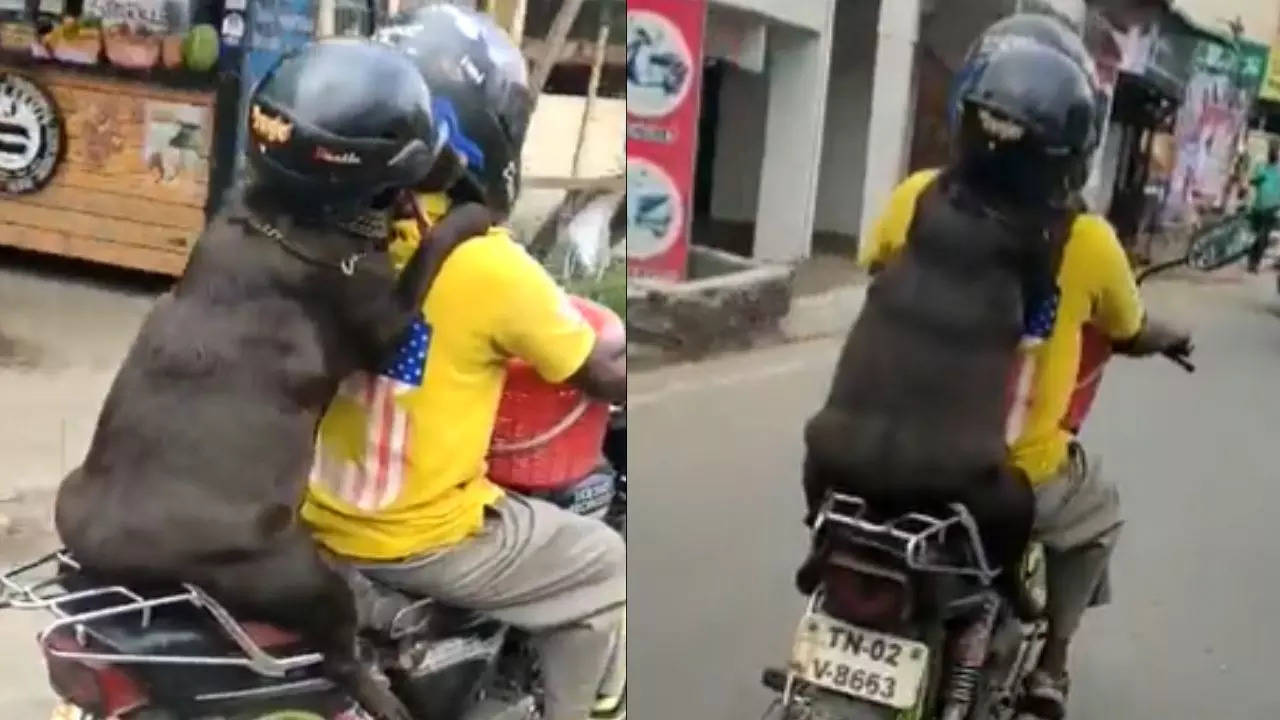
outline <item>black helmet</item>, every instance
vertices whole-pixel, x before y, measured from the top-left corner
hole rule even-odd
[[[445,136],[433,121],[430,92],[416,68],[402,54],[367,39],[343,39],[313,42],[284,57],[253,89],[247,114],[249,161],[258,184],[284,203],[317,215],[341,218],[359,214],[390,190],[415,186],[430,172]]]
[[[1060,205],[1083,186],[1088,176],[1090,160],[1101,139],[1105,108],[1094,64],[1080,37],[1058,18],[1039,14],[1018,14],[995,23],[974,44],[959,75],[953,96],[952,119],[961,170],[978,181],[1017,200]]]
[[[460,200],[481,202],[500,215],[508,215],[519,191],[521,169],[520,158],[533,107],[524,56],[511,40],[488,16],[447,4],[435,4],[394,18],[374,36],[404,52],[414,61],[432,92],[434,116],[447,133],[447,146],[453,151],[440,153],[441,164],[432,175],[432,190],[448,190]]]

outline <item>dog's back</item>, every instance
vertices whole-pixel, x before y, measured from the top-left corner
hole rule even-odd
[[[339,321],[323,288],[305,267],[284,257],[279,246],[224,217],[217,217],[203,236],[182,279],[149,312],[108,393],[87,457],[59,489],[55,523],[66,545],[89,565],[118,571],[163,574],[198,553],[253,551],[265,543],[274,523],[287,522],[302,490],[316,421],[334,387],[334,368],[326,350],[340,341]]]
[[[812,509],[826,490],[835,486],[897,509],[966,499],[972,487],[987,484],[1004,467],[1007,457],[1005,425],[1008,384],[1022,334],[1027,275],[1034,262],[1027,254],[1028,238],[968,200],[964,190],[939,179],[920,196],[906,246],[872,283],[863,309],[844,345],[826,405],[806,426],[805,490]]]

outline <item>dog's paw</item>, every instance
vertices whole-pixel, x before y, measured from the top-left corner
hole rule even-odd
[[[379,681],[378,676],[365,668],[353,682],[355,687],[351,690],[360,704],[377,720],[414,720],[412,714],[394,694],[388,685]]]
[[[454,245],[472,237],[485,234],[495,223],[496,219],[490,209],[478,203],[467,203],[452,208],[431,230],[433,244]]]

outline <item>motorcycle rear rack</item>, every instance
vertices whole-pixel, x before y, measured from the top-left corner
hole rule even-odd
[[[23,610],[42,610],[50,612],[57,619],[37,633],[37,641],[47,655],[58,658],[112,664],[134,664],[241,667],[267,677],[282,678],[292,671],[319,665],[324,657],[316,652],[276,657],[254,641],[246,628],[223,606],[198,587],[188,584],[181,585],[183,591],[148,599],[122,585],[106,586],[80,591],[68,591],[62,584],[68,570],[79,571],[81,566],[63,550],[58,550],[0,575],[0,606]],[[154,609],[188,603],[209,614],[244,655],[240,656],[218,656],[151,654],[136,654],[62,650],[50,645],[49,639],[56,631],[71,628],[78,643],[87,647],[86,637],[96,635],[93,622],[137,613],[141,630],[150,626]],[[76,612],[69,606],[90,598],[116,598],[117,603],[87,612]]]
[[[947,574],[973,578],[988,586],[999,575],[1000,569],[992,566],[988,559],[974,518],[962,504],[954,503],[949,506],[955,514],[942,519],[914,511],[878,524],[866,518],[868,506],[865,500],[857,496],[832,492],[828,494],[818,514],[814,527],[815,534],[826,525],[839,526],[849,531],[845,537],[854,544],[885,552],[903,559],[910,569],[921,572]],[[948,554],[933,551],[945,546],[953,529],[963,533],[968,564],[952,564],[936,560]]]

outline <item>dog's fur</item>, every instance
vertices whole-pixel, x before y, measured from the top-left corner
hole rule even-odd
[[[187,582],[197,584],[238,612],[299,630],[326,654],[326,670],[372,712],[386,720],[408,720],[398,701],[355,661],[356,613],[349,585],[326,562],[297,515],[312,460],[316,427],[340,380],[357,369],[376,367],[419,313],[429,285],[449,252],[459,243],[488,229],[491,214],[480,205],[460,206],[435,226],[397,279],[385,246],[324,225],[301,226],[269,202],[249,195],[232,202],[206,229],[181,280],[148,314],[110,389],[85,461],[62,482],[56,501],[56,527],[69,550],[91,571],[119,582]],[[370,251],[347,277],[336,267],[338,260],[363,248]],[[289,245],[266,236],[253,218],[279,228]]]
[[[979,523],[987,547],[1006,565],[1028,541],[1035,500],[1025,479],[1008,463],[1005,427],[1009,383],[1023,329],[1026,297],[1051,287],[1060,258],[1061,233],[1046,230],[1044,222],[997,215],[951,174],[942,174],[919,197],[906,248],[871,283],[864,306],[844,345],[826,404],[805,426],[806,453],[803,483],[811,518],[831,488],[859,494],[881,514],[894,515],[910,510],[940,510],[953,501],[966,504]],[[800,586],[812,586],[814,578],[802,572]]]

